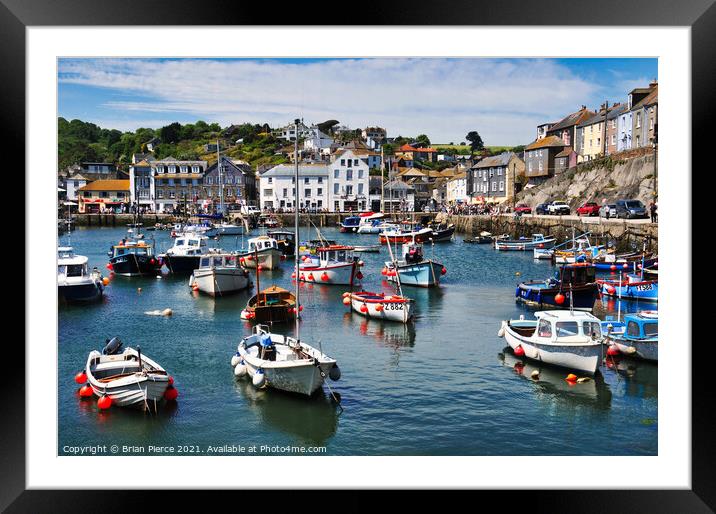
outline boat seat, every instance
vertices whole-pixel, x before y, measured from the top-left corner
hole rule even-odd
[[[260,358],[264,360],[272,361],[276,361],[276,352],[275,347],[271,346],[269,347],[264,347],[260,348]]]

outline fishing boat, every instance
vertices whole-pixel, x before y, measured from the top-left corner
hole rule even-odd
[[[455,232],[455,228],[454,224],[439,223],[441,224],[432,224],[428,227],[432,229],[432,234],[429,238],[434,242],[444,242],[451,241]]]
[[[535,312],[536,320],[525,320],[523,315],[519,320],[502,321],[498,336],[503,337],[517,356],[529,358],[549,364],[592,375],[596,373],[603,354],[600,320],[591,314],[582,311],[560,310]]]
[[[627,273],[623,281],[621,273],[618,280],[605,280],[601,279],[597,280],[602,295],[630,300],[637,300],[658,302],[658,279],[645,278],[644,273]]]
[[[327,376],[336,381],[340,378],[340,372],[336,360],[326,355],[319,350],[295,338],[270,332],[265,325],[256,325],[251,335],[242,339],[238,346],[236,355],[232,359],[235,375],[239,377],[248,375],[256,388],[268,387],[288,392],[312,396],[323,384]]]
[[[361,220],[360,216],[348,216],[341,221],[339,225],[340,226],[339,231],[343,233],[355,233],[360,225],[360,220]]]
[[[625,328],[621,333],[610,333],[605,343],[611,346],[615,346],[623,354],[651,361],[658,361],[658,311],[640,311],[642,312],[626,314],[624,318]]]
[[[132,228],[130,228],[126,237],[119,241],[116,245],[112,245],[108,253],[109,257],[109,262],[106,267],[115,274],[126,276],[155,275],[159,275],[161,269],[162,263],[158,256],[154,256],[154,240],[147,241],[139,234],[135,234]]]
[[[412,300],[400,295],[387,295],[383,293],[378,293],[362,291],[360,292],[347,292],[343,294],[343,303],[351,305],[352,310],[360,314],[369,318],[406,323],[412,318]]]
[[[189,273],[199,267],[200,257],[209,253],[208,240],[208,236],[198,233],[188,232],[177,236],[172,247],[171,247],[163,254],[158,255],[162,262],[172,274],[178,274]]]
[[[495,239],[491,233],[486,231],[482,231],[478,236],[470,238],[464,238],[463,241],[464,243],[473,244],[493,244]]]
[[[193,271],[188,284],[193,289],[215,297],[230,294],[247,288],[252,285],[248,272],[240,266],[237,254],[224,252],[218,253],[201,256],[199,267]]]
[[[295,252],[295,234],[293,231],[283,230],[274,230],[266,232],[268,236],[276,240],[279,248],[284,256],[293,256]]]
[[[75,255],[71,246],[58,247],[58,273],[57,277],[58,291],[58,298],[68,302],[89,302],[98,300],[102,298],[104,286],[102,276],[98,269],[94,268],[90,271],[88,265],[88,257],[80,255]]]
[[[522,237],[518,239],[495,239],[494,243],[495,249],[503,251],[519,251],[532,250],[536,248],[551,248],[555,243],[556,239],[550,236],[546,237],[542,234],[533,234],[531,238]]]
[[[379,240],[380,244],[394,244],[401,243],[401,244],[414,242],[421,243],[429,240],[433,234],[433,230],[427,227],[423,227],[419,224],[414,224],[410,222],[404,222],[398,225],[385,225],[383,231],[379,233]]]
[[[354,250],[354,252],[359,253],[379,253],[381,248],[381,245],[377,244],[379,245],[355,245],[353,246]]]
[[[279,249],[279,245],[277,240],[267,235],[262,235],[248,240],[248,252],[239,255],[242,266],[253,269],[257,267],[257,263],[265,270],[273,270],[279,268],[281,261],[285,259],[283,252]]]
[[[424,258],[421,244],[414,241],[402,244],[402,258],[386,262],[385,266],[381,272],[389,281],[396,282],[400,281],[401,285],[407,285],[423,287],[432,287],[439,286],[441,276],[445,275],[447,272],[446,268],[440,263],[436,261]]]
[[[209,237],[216,235],[216,230],[214,224],[207,219],[195,219],[197,220],[180,223],[175,224],[170,234],[172,238],[178,237],[180,235],[188,233],[193,233],[205,235]]]
[[[280,223],[278,219],[274,216],[269,214],[260,214],[258,220],[257,225],[258,227],[270,229],[279,227]]]
[[[385,214],[378,212],[380,213],[371,213],[370,215],[361,217],[356,232],[360,234],[377,234],[381,232],[385,223]]]
[[[250,376],[255,387],[260,388],[267,387],[289,392],[310,396],[321,388],[327,376],[334,380],[340,379],[340,372],[336,360],[310,345],[301,341],[299,315],[295,315],[295,337],[271,333],[265,325],[257,325],[250,336],[243,338],[239,344],[236,354],[232,357],[231,362],[236,377]],[[299,183],[298,154],[298,137],[295,141],[295,181]],[[299,212],[295,211],[295,241],[298,248],[299,234]],[[294,274],[299,274],[299,252],[297,247],[294,253]],[[295,299],[300,311],[299,291],[299,280],[295,281]],[[295,189],[294,205],[299,205],[299,188]],[[331,392],[333,398],[337,403],[339,399]],[[297,129],[300,120],[295,120]]]
[[[603,249],[590,260],[594,263],[598,271],[609,271],[613,272],[622,271],[634,271],[643,267],[651,267],[658,266],[658,259],[655,255],[647,253],[633,252],[617,254],[612,251]]]
[[[362,263],[354,254],[353,247],[342,245],[331,245],[317,249],[317,259],[307,258],[299,267],[299,280],[304,282],[337,285],[349,285],[353,287],[359,285],[363,275],[360,270]]]
[[[556,272],[554,277],[543,281],[526,281],[518,284],[515,292],[516,300],[532,306],[543,307],[559,307],[564,304],[571,305],[574,309],[591,311],[598,296],[599,288],[596,278],[596,270],[593,265],[586,263],[575,263],[563,266]]]
[[[122,343],[120,339],[116,337],[106,341],[106,345],[101,352],[94,350],[89,353],[86,364],[85,371],[87,382],[95,396],[99,397],[98,406],[103,409],[113,405],[124,407],[136,407],[148,410],[152,409],[156,410],[156,404],[164,398],[175,399],[177,395],[169,393],[173,380],[160,365],[142,353],[140,348],[126,348],[120,353]]]
[[[291,321],[296,317],[296,299],[294,294],[287,290],[274,285],[261,291],[249,299],[246,307],[241,313],[241,319],[254,321],[258,323],[270,324],[275,323],[283,323]]]

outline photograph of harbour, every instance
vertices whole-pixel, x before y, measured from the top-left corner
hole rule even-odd
[[[58,455],[527,456],[658,456],[658,59],[635,58],[96,58],[59,58],[57,132]]]

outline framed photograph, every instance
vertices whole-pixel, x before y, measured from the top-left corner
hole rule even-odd
[[[713,451],[708,418],[714,391],[692,345],[692,172],[707,147],[707,115],[712,112],[716,8],[708,1],[679,6],[641,2],[534,7],[512,2],[484,10],[466,3],[450,7],[382,5],[379,19],[363,14],[349,27],[300,15],[293,26],[261,26],[269,10],[252,6],[240,14],[222,5],[145,4],[4,2],[0,14],[4,76],[0,96],[8,120],[20,120],[6,141],[24,156],[26,342],[7,374],[2,506],[16,512],[69,508],[89,498],[101,501],[115,490],[156,489],[511,489],[529,498],[597,511],[617,499],[620,511],[713,511]]]

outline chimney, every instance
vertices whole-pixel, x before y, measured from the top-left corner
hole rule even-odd
[[[650,81],[649,87],[653,89],[655,87],[658,85],[658,82],[656,78],[655,77],[651,83]]]

